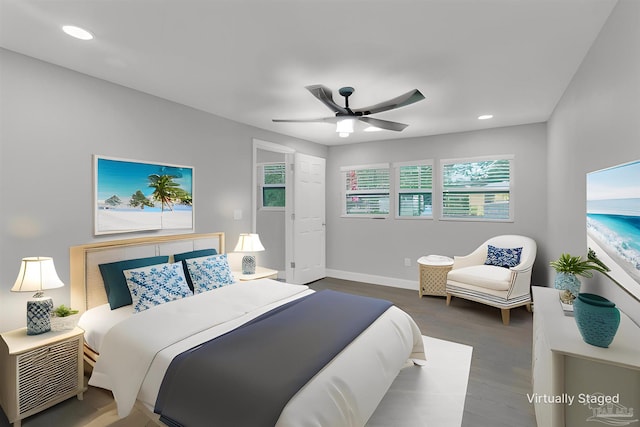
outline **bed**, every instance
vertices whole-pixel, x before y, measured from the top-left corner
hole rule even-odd
[[[71,247],[71,305],[83,313],[79,324],[85,331],[85,361],[91,372],[90,385],[111,390],[116,401],[118,417],[126,417],[135,406],[158,423],[172,424],[173,419],[154,413],[160,401],[177,398],[164,393],[169,372],[188,353],[212,344],[220,345],[229,337],[237,337],[239,330],[247,331],[257,325],[263,326],[281,312],[310,311],[305,305],[322,298],[342,298],[346,296],[318,293],[303,285],[293,285],[269,279],[241,282],[155,306],[134,315],[131,304],[111,310],[99,265],[144,257],[165,256],[172,262],[174,254],[214,249],[219,254],[224,254],[225,241],[224,232],[151,237],[102,242]],[[338,349],[287,401],[277,412],[276,422],[264,422],[268,425],[287,426],[323,425],[340,426],[364,426],[400,370],[410,362],[421,364],[426,360],[420,331],[411,317],[395,306],[384,308],[343,347]],[[251,382],[255,373],[245,381],[234,376],[230,383],[239,382],[235,405],[239,408],[239,416],[257,409],[265,398],[253,392],[262,388]],[[267,343],[253,346],[263,340],[250,338],[251,357],[272,360],[275,349]],[[208,397],[213,383],[225,384],[220,380],[200,380],[191,383],[196,390],[203,390]],[[295,341],[293,347],[276,346],[283,360],[290,360],[300,349],[296,349]],[[312,337],[308,343],[314,343],[317,331],[312,331]],[[218,358],[223,353],[218,346],[214,353]],[[250,361],[249,366],[258,370],[262,368]],[[201,395],[187,399],[196,403]],[[258,339],[266,329],[257,329]],[[287,378],[288,374],[279,371],[279,377]],[[223,393],[234,394],[228,388]],[[291,373],[296,379],[300,373]],[[188,367],[191,362],[182,362]]]

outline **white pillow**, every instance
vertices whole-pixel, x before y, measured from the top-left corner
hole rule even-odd
[[[123,271],[128,286],[131,294],[133,304],[134,312],[140,312],[157,305],[193,295],[187,284],[181,263],[167,263]]]
[[[203,292],[234,283],[236,282],[231,272],[228,262],[226,254],[219,254],[210,256],[187,259],[183,261],[185,262],[194,287],[194,293],[199,293]]]

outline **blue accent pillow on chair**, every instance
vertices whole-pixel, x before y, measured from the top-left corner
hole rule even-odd
[[[123,306],[132,304],[132,298],[123,271],[158,264],[168,263],[168,256],[156,256],[152,257],[135,259],[114,262],[112,263],[100,264],[99,267],[103,280],[108,300],[112,310]]]
[[[523,247],[517,248],[499,248],[488,244],[488,249],[487,258],[484,265],[492,265],[500,267],[508,268],[517,266],[520,262]]]

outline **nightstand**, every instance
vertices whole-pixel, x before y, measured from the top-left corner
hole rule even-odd
[[[245,281],[254,280],[262,278],[267,278],[276,279],[278,274],[277,270],[270,269],[262,267],[256,266],[256,270],[254,274],[243,274],[242,271],[232,271],[233,276],[240,281]]]
[[[26,328],[2,333],[0,341],[0,371],[3,379],[0,385],[0,403],[9,421],[15,427],[21,427],[21,420],[39,412],[73,396],[77,396],[80,401],[83,397],[84,388],[83,357],[82,352],[84,331],[77,327],[70,331],[50,332],[38,335],[26,335]]]
[[[424,256],[418,259],[420,274],[419,293],[420,299],[424,295],[446,296],[446,281],[448,272],[452,269],[453,263],[453,259],[444,256],[436,255]]]

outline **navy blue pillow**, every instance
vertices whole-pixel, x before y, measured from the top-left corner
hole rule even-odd
[[[204,249],[191,251],[178,254],[174,254],[174,262],[182,262],[182,265],[187,283],[192,292],[194,292],[194,286],[191,278],[185,261],[186,259],[197,258],[214,255],[218,254],[217,253],[216,249],[210,248],[212,249]]]
[[[508,268],[517,266],[520,262],[523,247],[515,248],[499,248],[488,244],[488,252],[486,262],[485,260],[485,265],[492,265],[500,267]]]
[[[100,264],[99,267],[103,280],[109,303],[112,310],[123,306],[133,304],[123,271],[125,270],[149,266],[159,264],[168,263],[168,256],[156,256],[152,257],[135,259],[114,262],[112,263]]]

